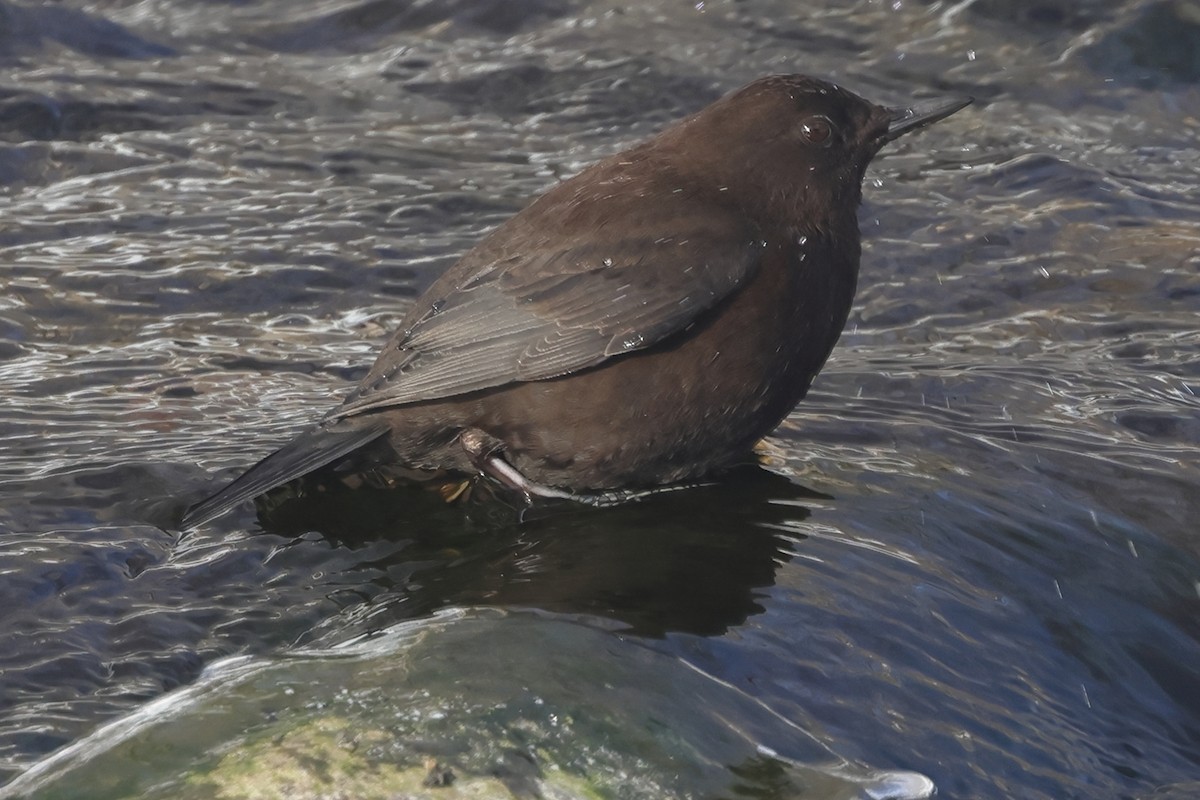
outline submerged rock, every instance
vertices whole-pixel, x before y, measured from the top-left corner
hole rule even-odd
[[[589,800],[605,796],[583,779],[560,770],[540,771],[534,778],[518,784],[498,766],[491,774],[461,774],[432,757],[420,763],[393,762],[379,759],[374,750],[389,748],[394,735],[385,729],[359,729],[353,720],[328,716],[279,733],[269,731],[224,755],[210,767],[194,771],[174,790],[178,798],[218,798],[222,800],[328,800],[335,798],[363,800],[506,800],[528,797],[549,800]]]
[[[841,759],[794,720],[785,719],[752,697],[641,640],[603,629],[599,620],[533,613],[474,610],[448,612],[330,649],[295,652],[272,660],[240,658],[214,665],[195,685],[163,698],[49,758],[0,792],[2,797],[179,800],[454,800],[461,798],[540,798],[560,800],[748,797],[826,800],[900,800],[929,797],[934,784],[918,773],[869,770]]]

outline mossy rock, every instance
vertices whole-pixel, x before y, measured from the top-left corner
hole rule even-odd
[[[192,686],[155,701],[41,763],[0,792],[0,798],[119,800],[452,800],[467,798],[567,800],[753,797],[757,800],[906,800],[928,797],[933,783],[914,773],[869,770],[840,759],[817,739],[738,690],[636,640],[568,616],[476,610],[444,613],[331,649],[294,651],[273,659],[233,659],[213,667]]]

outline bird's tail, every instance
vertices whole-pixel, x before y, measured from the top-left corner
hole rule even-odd
[[[219,491],[189,508],[181,519],[181,528],[186,530],[218,516],[240,503],[331,463],[386,434],[389,427],[381,421],[376,423],[342,428],[318,426],[303,433],[277,451],[266,457]]]

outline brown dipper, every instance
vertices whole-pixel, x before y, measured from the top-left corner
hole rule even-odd
[[[929,101],[898,109],[880,107],[832,84],[799,75],[760,78],[645,141],[551,188],[469,251],[417,301],[364,380],[318,424],[185,513],[184,528],[203,523],[240,503],[386,437],[397,463],[406,467],[484,475],[528,497],[565,497],[599,503],[627,492],[705,478],[739,461],[802,400],[839,336],[852,305],[861,255],[857,214],[865,166],[885,143],[961,110],[970,98]]]

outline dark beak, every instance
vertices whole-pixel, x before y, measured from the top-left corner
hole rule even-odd
[[[892,141],[902,135],[919,129],[943,119],[960,110],[973,102],[971,96],[948,99],[936,99],[919,102],[905,108],[889,108],[890,120],[887,130],[882,139],[884,143]]]

